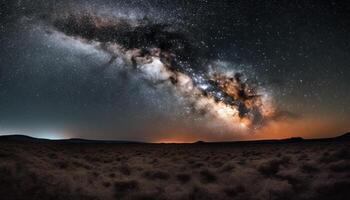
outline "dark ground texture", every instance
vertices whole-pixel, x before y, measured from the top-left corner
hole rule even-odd
[[[336,199],[341,200],[350,199],[350,142],[345,140],[333,141],[298,141],[290,142],[209,144],[205,143],[189,144],[100,144],[77,142],[71,143],[65,142],[38,140],[15,140],[1,139],[0,144],[0,199],[6,200],[11,199],[139,199],[277,199],[285,200],[292,199]]]

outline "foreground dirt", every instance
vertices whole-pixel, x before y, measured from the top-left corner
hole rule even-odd
[[[350,199],[350,142],[313,142],[282,144],[237,144],[215,145],[203,144],[181,145],[119,144],[72,144],[52,142],[0,141],[0,199],[110,199],[196,199],[200,200],[213,199],[279,199],[283,200],[294,199],[342,199]]]

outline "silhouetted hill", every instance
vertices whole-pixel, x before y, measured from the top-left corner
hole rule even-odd
[[[90,143],[88,144],[95,143],[112,144],[140,144],[145,142],[132,141],[122,140],[93,140],[77,138],[70,138],[72,139],[67,139],[59,140],[57,141],[68,143]]]
[[[143,142],[134,141],[110,140],[93,140],[77,138],[65,139],[52,140],[50,139],[36,138],[25,135],[3,135],[1,136],[0,137],[0,141],[29,141],[33,142],[42,141],[48,141],[46,142],[53,141],[65,143],[86,143],[93,144],[91,143],[116,144],[133,144],[131,143],[138,144]]]
[[[194,144],[205,144],[207,142],[203,141],[198,141],[194,142]]]
[[[121,140],[93,140],[78,138],[65,139],[55,140],[36,138],[24,135],[4,135],[0,137],[0,141],[20,141],[43,142],[48,141],[46,142],[52,141],[66,143],[89,144],[146,144],[146,142],[133,141]],[[213,142],[199,141],[192,143],[197,145],[212,144],[238,144],[247,143],[251,144],[268,143],[288,143],[301,142],[324,141],[329,141],[350,140],[350,132],[344,134],[337,137],[329,138],[309,139],[305,139],[301,137],[295,137],[283,139],[260,140],[240,141],[231,141]]]
[[[25,135],[2,135],[4,136],[0,136],[0,140],[6,140],[21,141],[31,141],[44,140],[46,139],[41,139],[32,137]]]
[[[199,141],[192,143],[195,144],[199,144],[197,145],[204,144],[240,144],[247,143],[252,144],[269,143],[286,143],[301,142],[306,141],[304,138],[300,137],[293,137],[291,138],[282,139],[278,139],[260,140],[254,140],[236,141],[223,141],[213,142]]]
[[[342,135],[336,137],[328,138],[321,138],[309,139],[305,139],[301,137],[294,137],[282,139],[276,139],[262,140],[258,140],[238,141],[231,141],[213,142],[199,141],[192,143],[195,144],[240,144],[244,143],[255,144],[278,143],[289,143],[308,142],[327,142],[343,140],[346,141],[350,140],[350,132],[349,132]]]
[[[344,134],[337,137],[336,138],[336,139],[345,140],[350,140],[350,132],[348,132]]]

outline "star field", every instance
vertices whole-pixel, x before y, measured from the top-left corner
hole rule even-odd
[[[0,52],[0,130],[13,130],[35,135],[33,130],[60,130],[65,137],[84,137],[88,138],[151,140],[177,135],[190,135],[197,139],[220,140],[279,137],[299,135],[306,137],[323,137],[349,130],[350,110],[350,39],[350,6],[344,1],[292,1],[207,1],[201,0],[188,2],[147,0],[127,1],[40,1],[3,1],[0,10],[0,45],[4,50]],[[223,117],[220,101],[234,110],[227,115],[238,113],[234,119],[235,128],[226,128],[227,109]],[[256,93],[235,96],[232,88],[252,88]],[[253,107],[246,101],[250,96],[264,97],[262,105],[254,99]],[[190,78],[195,89],[183,89],[184,78]],[[227,81],[237,73],[243,75],[243,84],[236,78],[233,85]],[[84,16],[90,17],[94,23],[84,21]],[[247,130],[242,130],[241,123],[248,126]]]

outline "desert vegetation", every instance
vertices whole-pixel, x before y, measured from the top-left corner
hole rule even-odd
[[[213,199],[250,199],[263,200],[314,199],[341,200],[350,199],[350,142],[319,142],[263,144],[166,144],[87,144],[41,141],[0,141],[0,199],[124,199],[196,199],[200,200]]]

